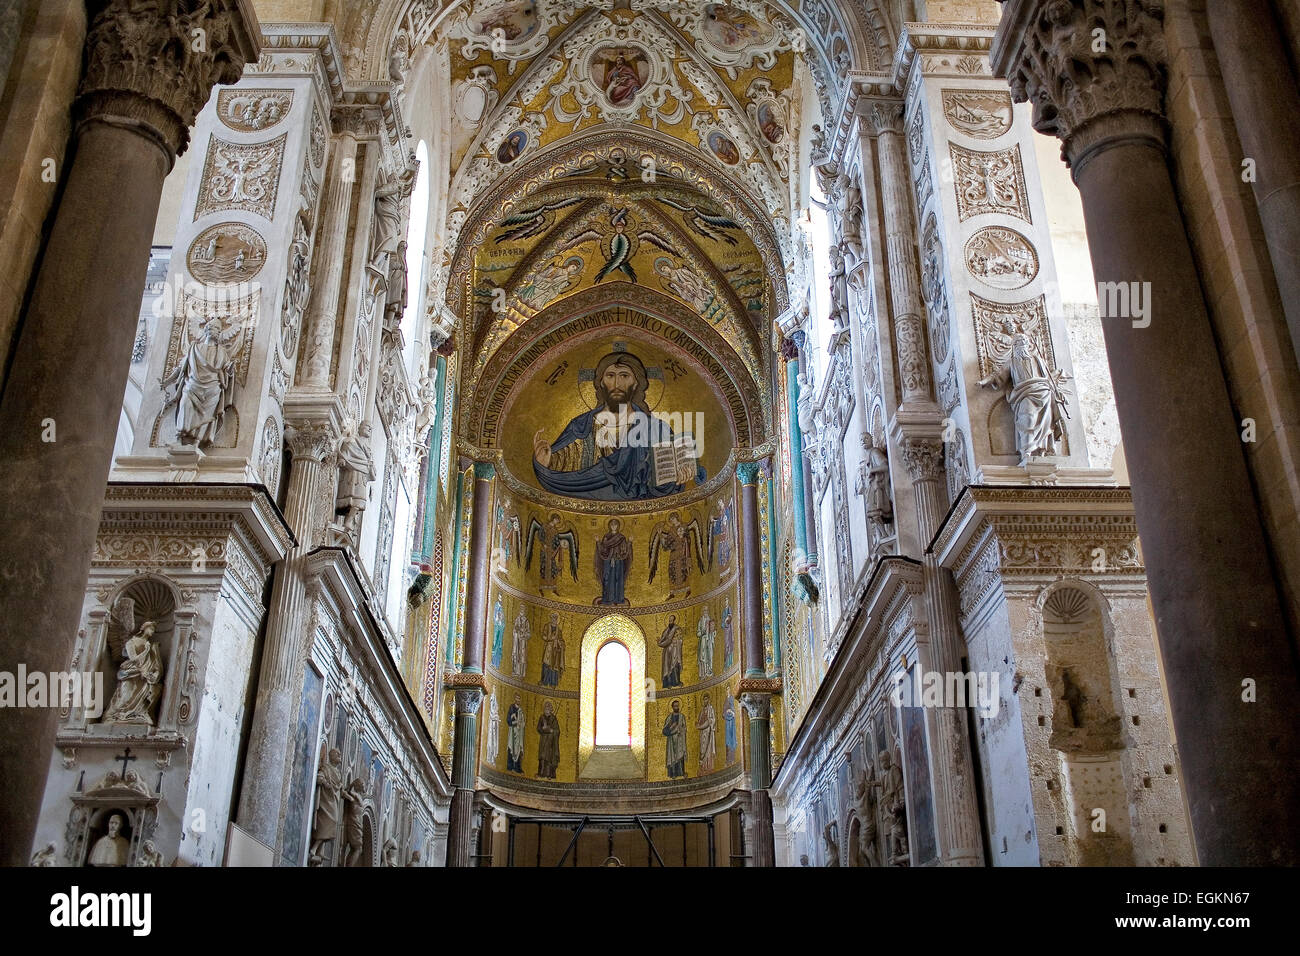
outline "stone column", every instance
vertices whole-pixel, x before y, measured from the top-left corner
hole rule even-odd
[[[743,462],[737,465],[737,476],[741,483],[742,587],[742,620],[745,660],[744,677],[766,678],[763,642],[763,606],[760,514],[757,493],[757,480],[761,462]]]
[[[877,136],[887,264],[898,372],[902,395],[901,411],[917,405],[931,406],[931,381],[925,341],[916,238],[917,232],[912,211],[903,130],[903,103],[888,102],[873,105],[870,116]]]
[[[1161,9],[1156,3],[1109,0],[1009,0],[992,49],[995,72],[1009,78],[1014,99],[1034,103],[1034,128],[1059,137],[1081,195],[1096,281],[1149,283],[1147,318],[1137,325],[1126,317],[1106,317],[1103,324],[1113,383],[1127,450],[1136,511],[1199,859],[1203,865],[1294,865],[1300,861],[1300,782],[1293,770],[1300,762],[1300,682],[1236,421],[1167,162]],[[1105,30],[1105,52],[1093,53],[1093,30]]]
[[[289,783],[304,667],[303,652],[310,642],[310,610],[304,565],[310,551],[321,542],[314,539],[324,523],[318,510],[325,506],[332,514],[334,470],[332,466],[339,435],[338,419],[327,414],[288,422],[284,439],[292,455],[284,514],[298,542],[275,571],[238,812],[239,825],[279,854],[280,827],[285,815],[284,800]]]
[[[770,694],[759,691],[744,691],[743,682],[739,699],[749,718],[750,764],[750,779],[753,839],[751,867],[775,867],[775,848],[773,826],[773,812],[769,789],[771,781],[770,740]]]
[[[1206,14],[1243,153],[1232,165],[1248,158],[1255,162],[1254,194],[1294,348],[1300,356],[1300,96],[1279,23],[1268,0],[1215,0],[1206,4]]]
[[[978,866],[983,864],[983,848],[965,708],[941,707],[928,709],[932,757],[932,775],[940,859],[945,866]],[[917,645],[922,669],[946,674],[963,672],[964,641],[958,627],[956,594],[951,572],[940,566],[934,553],[927,548],[923,558],[923,578],[926,598],[928,643]],[[914,488],[920,533],[925,543],[932,540],[946,512],[947,497],[943,478],[944,449],[941,442],[933,440],[904,440],[899,446]]]
[[[461,673],[450,676],[447,683],[456,693],[456,712],[453,743],[453,784],[455,789],[450,810],[446,866],[473,866],[474,802],[477,760],[477,738],[476,715],[483,693],[483,668],[487,623],[487,600],[491,562],[491,524],[495,468],[491,462],[474,462],[474,480],[468,562],[461,567],[467,567],[469,576],[466,584],[465,619],[462,631],[464,644]]]
[[[329,390],[336,328],[338,322],[343,274],[348,242],[348,227],[353,191],[357,176],[356,164],[357,138],[352,132],[346,130],[337,137],[331,162],[327,197],[321,225],[305,338],[304,376],[303,387]]]
[[[235,83],[246,61],[258,58],[257,22],[246,0],[219,0],[206,4],[169,0],[149,5],[111,0],[91,3],[84,72],[74,110],[76,142],[15,347],[0,414],[0,669],[50,672],[64,668],[77,630],[129,367],[154,223],[164,178],[188,143],[189,129],[215,83]],[[5,799],[0,802],[0,830],[6,837],[0,863],[25,865],[37,816],[57,720],[57,710],[14,709],[6,714],[6,731],[0,744],[0,778],[6,781]],[[196,29],[207,39],[203,51],[193,49]]]
[[[482,678],[479,674],[477,683],[458,686],[455,694],[456,710],[454,729],[452,781],[454,788],[450,810],[446,860],[445,865],[449,867],[469,867],[475,865],[474,812],[477,747],[477,713],[483,697]],[[456,675],[462,679],[471,675]]]

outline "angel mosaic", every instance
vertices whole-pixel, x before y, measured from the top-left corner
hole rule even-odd
[[[538,554],[539,594],[544,595],[548,590],[557,596],[562,569],[562,554],[566,549],[568,553],[568,567],[572,579],[576,582],[579,550],[577,533],[571,523],[564,521],[558,513],[553,512],[544,525],[534,516],[530,520],[525,549],[525,570],[530,570],[535,544]]]
[[[704,556],[705,552],[699,519],[692,516],[689,523],[684,523],[679,515],[674,512],[664,521],[657,523],[652,531],[649,549],[649,584],[654,582],[661,553],[667,555],[667,571],[669,586],[668,601],[680,596],[687,597],[691,594],[690,579],[690,569],[692,560],[702,575],[705,571]]]

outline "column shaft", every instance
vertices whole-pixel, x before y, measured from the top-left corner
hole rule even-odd
[[[1294,348],[1300,355],[1300,95],[1278,22],[1268,0],[1216,0],[1206,4],[1206,13],[1243,153],[1241,158],[1255,161],[1254,194]]]
[[[744,463],[737,469],[741,482],[742,574],[742,596],[745,662],[745,677],[766,677],[763,640],[762,571],[760,513],[757,495],[757,463]]]
[[[356,174],[355,166],[357,141],[353,134],[346,132],[339,136],[335,148],[325,212],[322,218],[309,311],[308,327],[306,337],[305,386],[319,389],[329,389],[333,360],[335,331],[338,321],[343,273],[348,244],[348,223]]]
[[[332,478],[325,462],[334,449],[334,432],[328,425],[314,424],[286,427],[286,441],[293,454],[284,514],[299,543],[276,568],[241,789],[238,822],[252,836],[276,850],[278,856],[289,773],[304,664],[303,655],[310,622],[304,565],[308,553],[315,544],[312,538],[322,483]]]
[[[1105,319],[1104,332],[1129,465],[1149,584],[1200,862],[1207,865],[1294,865],[1300,858],[1300,780],[1292,771],[1300,760],[1300,694],[1292,643],[1285,627],[1256,500],[1248,477],[1238,427],[1165,158],[1153,123],[1145,140],[1130,135],[1074,164],[1097,282],[1150,282],[1150,326],[1137,328],[1126,318]],[[1242,700],[1245,680],[1256,685],[1254,703]]]

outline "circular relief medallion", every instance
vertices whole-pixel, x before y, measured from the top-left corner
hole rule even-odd
[[[199,281],[210,284],[223,283],[236,283],[251,280],[260,272],[266,260],[266,244],[260,234],[250,227],[240,223],[228,222],[211,226],[199,234],[190,246],[186,260],[189,271]]]
[[[1028,284],[1038,275],[1039,261],[1034,248],[1028,239],[1015,230],[999,226],[991,226],[977,231],[967,242],[964,249],[965,264],[970,274],[993,287],[1006,290],[1018,289]]]

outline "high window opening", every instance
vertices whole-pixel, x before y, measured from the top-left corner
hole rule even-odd
[[[600,648],[596,658],[595,699],[595,745],[600,746],[631,746],[631,658],[628,649],[618,641],[609,641]]]

